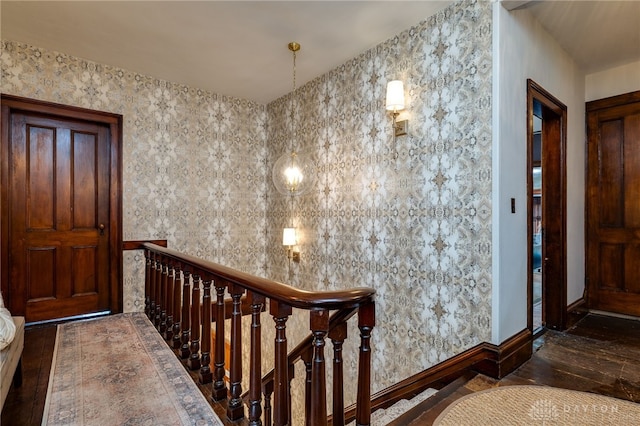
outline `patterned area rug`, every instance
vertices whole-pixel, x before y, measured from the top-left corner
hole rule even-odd
[[[589,393],[542,386],[504,386],[473,393],[456,401],[441,413],[435,421],[434,426],[490,425],[494,426],[543,425],[552,426],[575,425],[591,425],[595,426],[610,425],[631,425],[638,424],[640,417],[640,404],[614,398]]]
[[[43,424],[56,425],[222,425],[222,423],[172,351],[157,332],[143,313],[113,315],[93,320],[80,321],[59,325],[43,420]]]

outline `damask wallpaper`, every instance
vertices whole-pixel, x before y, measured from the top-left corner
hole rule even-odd
[[[1,89],[3,93],[115,113],[123,115],[123,240],[166,239],[173,248],[256,274],[264,274],[265,256],[264,248],[266,172],[265,165],[266,107],[251,102],[211,93],[113,67],[3,39],[1,60],[2,70]],[[143,253],[124,252],[124,311],[136,311],[144,308]]]
[[[2,40],[0,90],[4,93],[123,114],[124,239],[167,239],[173,248],[239,269],[309,289],[338,289],[369,285],[377,290],[377,323],[373,337],[374,372],[373,393],[491,338],[491,160],[492,26],[490,2],[466,0],[452,6],[401,33],[266,106],[181,85],[13,41]],[[311,153],[317,165],[316,190],[294,200],[293,215],[299,234],[302,262],[289,265],[281,244],[281,233],[291,214],[289,200],[278,194],[270,181],[270,169],[277,158],[291,148],[292,139],[297,147]],[[408,106],[398,119],[409,119],[409,134],[392,141],[390,115],[384,110],[385,84],[392,79],[403,79]],[[143,303],[142,254],[125,252],[125,311],[141,310]],[[293,336],[308,333],[308,319],[293,318],[288,325]],[[296,136],[291,138],[291,100],[295,101]],[[358,345],[356,329],[350,331],[352,350]],[[304,62],[304,45],[298,60]]]
[[[491,338],[491,149],[492,35],[490,2],[464,1],[442,11],[298,89],[293,96],[298,130],[292,138],[288,115],[292,94],[268,104],[268,165],[290,149],[291,138],[301,150],[312,153],[318,170],[315,192],[294,199],[294,223],[298,229],[302,262],[292,263],[290,275],[279,241],[283,227],[288,223],[290,206],[271,184],[268,188],[268,235],[267,254],[270,265],[282,265],[270,271],[274,279],[289,280],[297,287],[322,290],[366,286],[376,288],[377,325],[373,334],[374,391],[379,390]],[[391,115],[384,110],[386,82],[396,79],[404,80],[407,107],[398,119],[409,119],[409,133],[393,142]],[[305,331],[309,326],[303,319],[298,326]],[[353,327],[349,336],[358,336],[358,330]],[[304,62],[304,49],[297,59]]]

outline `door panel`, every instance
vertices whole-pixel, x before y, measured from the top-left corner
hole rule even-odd
[[[588,300],[589,308],[640,316],[640,126],[640,93],[587,103],[588,148],[587,171],[587,260]]]
[[[28,230],[53,230],[55,217],[54,204],[55,193],[54,180],[55,155],[54,146],[51,142],[55,137],[55,128],[35,127],[28,125],[25,132],[28,134],[29,146],[23,148],[22,144],[12,146],[15,164],[22,164],[22,158],[27,157],[26,163],[29,168],[25,176],[27,188],[27,222],[26,226]],[[14,134],[21,133],[21,127],[25,123],[17,123],[14,127]],[[14,189],[18,192],[22,186],[22,178]],[[32,208],[32,200],[37,200],[37,208]],[[15,180],[19,176],[13,176]]]
[[[55,270],[57,249],[54,247],[40,247],[36,248],[29,248],[27,251],[26,267],[27,275],[26,285],[27,283],[27,300],[38,300],[53,299],[55,294],[56,282],[56,277]]]
[[[108,126],[82,121],[60,120],[50,117],[20,113],[15,113],[10,116],[11,123],[9,180],[12,184],[8,200],[11,206],[10,249],[12,261],[10,266],[12,306],[15,313],[25,315],[30,322],[100,311],[109,309],[109,229],[100,229],[100,225],[109,223],[109,190],[110,144]]]
[[[73,259],[72,264],[74,267],[72,274],[73,285],[72,290],[72,296],[76,296],[92,294],[97,294],[99,290],[98,280],[96,279],[99,275],[100,270],[98,262],[98,247],[94,246],[88,246],[86,247],[72,247],[72,253]]]

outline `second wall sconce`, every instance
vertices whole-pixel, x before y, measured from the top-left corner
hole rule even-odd
[[[386,93],[386,110],[392,111],[393,119],[393,129],[394,141],[396,137],[406,135],[408,130],[408,120],[396,121],[400,111],[405,109],[405,102],[403,82],[399,80],[388,81]]]
[[[300,262],[300,252],[294,249],[294,247],[297,243],[296,233],[296,229],[292,227],[287,227],[289,228],[284,228],[283,233],[283,244],[287,253],[287,257],[295,262]]]

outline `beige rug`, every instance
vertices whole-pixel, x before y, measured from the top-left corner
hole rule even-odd
[[[542,386],[504,386],[473,393],[456,401],[441,413],[433,424],[438,426],[489,425],[493,426],[544,425],[554,426],[567,425],[592,425],[596,426],[609,425],[640,425],[640,404],[589,393]]]
[[[111,315],[98,319],[68,323],[58,326],[55,349],[42,425],[154,425],[223,425],[181,363],[154,328],[145,315],[141,313]]]

